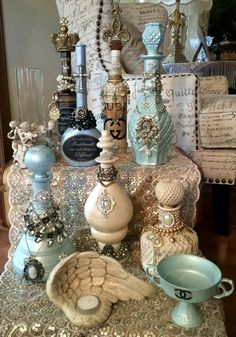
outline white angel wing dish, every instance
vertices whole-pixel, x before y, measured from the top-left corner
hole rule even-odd
[[[52,271],[48,279],[46,287],[47,294],[50,300],[57,306],[63,310],[65,314],[72,323],[80,326],[89,327],[93,327],[98,325],[107,320],[110,315],[113,304],[120,300],[126,301],[133,300],[142,300],[146,297],[152,296],[156,291],[156,287],[132,275],[123,269],[122,265],[111,257],[100,255],[96,252],[84,252],[73,254],[61,261]]]

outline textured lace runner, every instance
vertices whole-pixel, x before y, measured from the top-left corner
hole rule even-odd
[[[185,329],[178,326],[172,322],[170,314],[176,302],[165,295],[163,291],[158,289],[157,294],[150,299],[142,301],[119,302],[113,306],[111,315],[106,322],[95,328],[81,328],[72,324],[65,316],[63,312],[54,305],[47,297],[44,284],[38,285],[29,285],[21,282],[20,278],[13,273],[11,264],[9,261],[6,266],[6,270],[2,277],[0,288],[0,303],[2,311],[0,323],[0,337],[32,337],[36,336],[45,337],[152,337],[184,337],[189,336],[198,337],[223,337],[227,336],[225,330],[223,317],[222,304],[219,300],[211,300],[200,305],[204,316],[204,323],[198,328]],[[130,255],[129,260],[122,265],[134,275],[141,278],[146,278],[139,264],[139,249],[134,245],[134,249]]]
[[[11,223],[10,234],[11,247],[9,251],[9,260],[1,277],[0,290],[0,304],[1,308],[0,327],[0,337],[29,337],[33,336],[54,337],[144,337],[205,336],[226,337],[221,300],[211,300],[201,305],[204,316],[204,323],[198,329],[184,329],[171,322],[170,312],[176,302],[166,296],[163,291],[158,289],[157,293],[153,298],[142,301],[118,302],[113,308],[110,318],[99,327],[86,329],[75,326],[66,318],[63,312],[50,302],[45,291],[45,284],[29,285],[12,271],[12,256],[23,231],[23,214],[27,207],[31,193],[31,184],[28,171],[19,169],[16,165],[12,165],[8,178],[10,206],[9,218]],[[145,225],[157,220],[157,201],[154,190],[157,183],[161,178],[168,177],[178,178],[183,184],[185,192],[182,214],[187,224],[193,227],[196,216],[196,203],[199,197],[199,184],[201,180],[201,175],[197,165],[176,148],[172,148],[169,153],[169,160],[167,164],[161,166],[149,167],[138,166],[132,160],[132,155],[128,154],[117,164],[118,172],[118,180],[130,195],[134,208],[134,216],[129,226],[129,237],[137,237]],[[89,229],[83,214],[84,204],[90,192],[97,182],[96,174],[98,167],[82,168],[69,167],[65,163],[58,161],[53,169],[52,176],[52,190],[55,201],[59,203],[64,220],[72,224],[70,233],[80,251],[86,250],[91,244]],[[124,268],[136,276],[145,279],[145,275],[140,265],[139,242],[130,243],[130,257],[124,264]]]

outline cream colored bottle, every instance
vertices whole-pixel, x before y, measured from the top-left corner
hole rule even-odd
[[[100,163],[98,175],[98,182],[86,201],[84,211],[85,217],[91,228],[91,234],[96,240],[101,251],[106,246],[112,246],[115,252],[116,252],[120,249],[122,240],[126,237],[128,230],[128,225],[133,215],[133,208],[131,200],[125,190],[116,180],[117,170],[113,165],[119,158],[114,157],[113,148],[113,140],[108,130],[104,130],[97,145],[102,151],[96,161]]]

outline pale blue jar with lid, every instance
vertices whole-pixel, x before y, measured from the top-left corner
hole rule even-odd
[[[140,165],[160,165],[165,164],[168,160],[167,154],[170,147],[172,145],[174,133],[174,126],[171,115],[166,110],[161,94],[162,90],[161,77],[161,68],[163,57],[158,51],[163,41],[164,35],[164,30],[162,25],[158,22],[150,23],[144,25],[144,31],[142,35],[143,42],[147,51],[147,55],[141,55],[144,61],[143,85],[141,91],[141,95],[137,103],[137,107],[130,119],[128,127],[129,138],[133,152],[135,162]]]

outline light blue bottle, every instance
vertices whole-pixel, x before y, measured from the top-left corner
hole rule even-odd
[[[144,68],[142,93],[137,102],[137,108],[133,116],[131,116],[129,125],[128,127],[129,137],[134,156],[134,161],[140,165],[161,165],[167,163],[167,154],[170,146],[171,146],[174,133],[174,125],[171,116],[166,109],[161,94],[162,88],[160,70],[163,57],[158,51],[159,48],[163,41],[164,33],[162,25],[159,23],[149,23],[144,25],[144,31],[142,35],[143,41],[147,51],[147,55],[140,56],[144,59]]]
[[[46,281],[51,271],[61,258],[75,252],[76,250],[70,239],[66,236],[66,227],[62,222],[57,208],[53,204],[51,195],[50,184],[51,176],[50,171],[55,162],[55,156],[52,150],[48,147],[41,145],[30,147],[26,153],[24,159],[26,166],[31,174],[32,188],[32,200],[27,210],[24,215],[25,229],[23,234],[15,250],[13,258],[13,267],[15,272],[25,278],[26,280],[34,283]]]
[[[76,167],[85,167],[97,165],[95,158],[99,156],[100,150],[97,146],[98,139],[101,135],[100,131],[96,127],[96,120],[91,110],[87,109],[87,83],[86,76],[87,78],[86,69],[86,45],[78,43],[76,45],[76,63],[77,73],[75,74],[77,86],[76,87],[76,108],[72,114],[71,119],[71,127],[68,128],[62,136],[60,144],[61,152],[64,159],[68,165]]]

